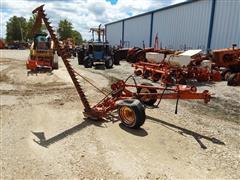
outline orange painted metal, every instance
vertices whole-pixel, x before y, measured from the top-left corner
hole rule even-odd
[[[154,82],[159,81],[164,84],[173,84],[173,77],[175,80],[176,84],[185,82],[190,79],[195,79],[199,82],[214,81],[221,81],[221,75],[219,71],[217,70],[209,70],[208,68],[197,66],[191,66],[193,65],[182,67],[175,67],[171,66],[168,62],[162,61],[162,62],[158,64],[155,63],[139,62],[131,65],[134,67],[134,74],[138,76],[142,75],[143,78],[149,78],[154,81]]]
[[[117,104],[119,100],[130,99],[137,99],[141,96],[145,96],[153,98],[162,99],[202,99],[206,103],[208,103],[211,97],[208,91],[204,91],[201,93],[196,92],[196,88],[187,86],[176,86],[175,88],[171,88],[151,86],[140,85],[134,84],[126,84],[126,82],[122,80],[118,81],[118,82],[111,85],[112,92],[103,98],[100,102],[95,105],[91,107],[87,98],[81,86],[81,85],[76,76],[76,73],[67,59],[68,54],[61,47],[57,37],[48,20],[42,6],[40,6],[33,11],[33,13],[37,13],[37,16],[42,18],[50,35],[56,46],[56,50],[61,57],[72,80],[84,107],[84,116],[96,119],[101,119],[108,116],[111,111],[115,110],[118,106]],[[166,93],[161,93],[163,92],[155,93],[140,93],[132,92],[129,88],[134,88],[152,88],[159,91],[169,91]]]

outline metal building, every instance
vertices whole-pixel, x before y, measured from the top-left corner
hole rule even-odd
[[[149,12],[114,22],[106,24],[106,35],[107,39],[111,45],[115,46],[134,47],[132,46],[143,47],[143,43],[147,47],[153,47],[156,34],[158,35],[159,43],[160,47],[173,49],[177,50],[181,49],[194,49],[199,48],[206,51],[211,49],[224,48],[230,47],[233,44],[240,46],[240,0],[192,0],[159,9]]]

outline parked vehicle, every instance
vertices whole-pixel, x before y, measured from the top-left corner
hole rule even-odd
[[[83,64],[85,68],[90,68],[98,64],[104,64],[107,69],[108,67],[108,69],[113,67],[113,57],[112,59],[113,54],[111,49],[108,43],[104,39],[105,29],[100,27],[102,26],[100,24],[98,28],[91,28],[90,30],[92,33],[92,41],[89,41],[86,45],[86,50],[84,46],[78,50],[78,60],[79,64]],[[97,41],[94,40],[94,34],[97,33],[98,37]],[[102,39],[101,37],[102,35]]]
[[[37,34],[34,36],[34,40],[30,48],[30,54],[28,59],[26,63],[26,67],[31,71],[46,71],[46,70],[50,71],[54,69],[58,69],[58,58],[57,54],[54,49],[54,43],[51,39],[47,37],[47,34]]]
[[[237,44],[233,44],[232,48],[220,49],[219,49],[212,51],[212,60],[218,67],[222,68],[222,79],[228,81],[228,85],[231,86],[235,86],[240,85],[240,48],[236,48]]]

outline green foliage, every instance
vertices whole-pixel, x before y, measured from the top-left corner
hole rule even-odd
[[[74,40],[75,44],[79,44],[82,43],[82,38],[81,34],[77,31],[73,29],[72,23],[65,19],[64,20],[60,20],[60,22],[59,22],[57,31],[59,35],[60,39],[60,40],[64,40],[68,38],[72,38]]]
[[[31,32],[35,22],[36,17],[34,14],[33,16],[29,18],[27,25],[27,29],[25,30],[27,30],[27,34],[26,39],[28,40],[32,40],[33,39],[33,35],[32,32]]]
[[[82,43],[83,39],[82,41],[82,36],[81,35],[78,31],[74,30],[73,29],[72,36],[72,37],[76,45],[77,44],[78,45]]]
[[[34,15],[27,20],[23,17],[20,17],[14,16],[9,19],[7,23],[7,29],[6,38],[7,42],[20,41],[25,41],[33,40],[32,28],[33,28],[35,22],[36,16]],[[40,33],[46,31],[46,26],[44,25],[43,24],[41,28],[39,31]]]
[[[26,30],[27,26],[27,22],[25,18],[23,17],[12,16],[14,17],[10,18],[8,22],[7,23],[7,36],[6,38],[8,42],[14,41],[19,40],[17,41],[22,41],[26,40],[27,31]]]
[[[32,31],[36,18],[36,16],[34,15],[27,20],[23,17],[20,17],[14,16],[9,19],[7,23],[7,36],[6,38],[7,42],[20,41],[25,41],[33,40],[33,36]],[[72,38],[76,44],[79,44],[83,42],[81,34],[77,31],[73,29],[72,23],[65,19],[64,20],[60,20],[57,31],[61,40],[64,40],[68,38]],[[46,32],[46,26],[43,24],[40,30],[39,29],[39,33]]]
[[[57,31],[59,35],[60,39],[61,40],[62,40],[72,37],[72,32],[73,30],[72,23],[68,21],[65,19],[64,20],[60,20],[60,22],[59,22]]]

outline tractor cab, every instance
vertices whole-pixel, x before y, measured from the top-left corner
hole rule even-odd
[[[49,70],[58,69],[58,61],[57,56],[54,50],[54,44],[52,40],[46,35],[48,34],[36,34],[30,48],[30,54],[28,59],[26,63],[26,67],[31,71],[35,71],[34,72],[38,71],[42,71]]]
[[[48,39],[46,34],[38,34],[34,36],[34,48],[32,49],[39,50],[46,50],[50,49],[51,45],[51,41],[49,37]]]
[[[105,64],[106,68],[112,68],[113,64],[112,54],[109,47],[108,42],[105,41],[105,29],[100,27],[102,26],[100,24],[98,28],[91,28],[90,30],[92,33],[92,40],[88,42],[87,47],[87,51],[85,56],[83,60],[83,63],[86,68],[89,68],[93,66],[94,65],[101,64]],[[96,40],[94,39],[94,35],[96,32],[98,36]]]

